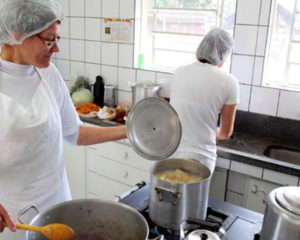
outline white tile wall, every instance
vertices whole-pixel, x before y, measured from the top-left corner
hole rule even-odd
[[[232,67],[231,71],[234,76],[238,79],[239,83],[251,84],[252,80],[253,71],[254,63],[254,56],[237,55],[233,54],[232,57]]]
[[[251,86],[249,85],[240,84],[239,86],[240,88],[240,103],[238,105],[238,109],[244,111],[248,111],[249,109],[250,94],[251,90]]]
[[[119,0],[102,0],[102,17],[107,18],[118,18],[119,16]]]
[[[238,0],[237,8],[236,21],[237,24],[252,24],[257,25],[259,21],[260,8],[261,0],[250,0],[252,1],[246,0]]]
[[[150,83],[150,82],[155,83],[156,79],[155,78],[155,73],[151,71],[137,70],[137,78],[136,80],[137,82]]]
[[[128,82],[136,82],[136,71],[134,69],[124,68],[119,68],[119,72],[118,74],[119,78],[118,85],[118,89],[126,91],[131,91],[131,89],[128,85]]]
[[[101,17],[101,0],[86,0],[85,3],[85,16],[92,17]]]
[[[265,51],[267,39],[267,27],[263,26],[259,26],[261,27],[258,27],[258,34],[256,50],[256,55],[260,56],[264,56],[265,55]]]
[[[85,18],[85,39],[90,40],[100,41],[101,39],[101,22],[100,18]]]
[[[250,55],[254,55],[255,53],[256,48],[257,28],[259,27],[255,26],[241,25],[236,25],[235,28],[235,32],[234,36],[235,40],[234,50],[233,51],[234,53]]]
[[[101,62],[102,64],[113,65],[117,66],[118,62],[118,44],[114,43],[111,43],[103,42],[101,48]]]
[[[299,92],[281,91],[279,100],[278,115],[279,117],[286,118],[295,119],[300,120],[300,94]]]
[[[104,80],[106,84],[110,84],[116,86],[117,86],[118,70],[118,68],[113,66],[112,66],[101,65],[101,73]]]
[[[83,17],[84,15],[84,0],[79,0],[73,1],[75,0],[69,0],[70,4],[70,16],[74,16]]]
[[[139,8],[141,0],[60,0],[66,16],[65,20],[62,25],[61,32],[62,39],[60,45],[60,53],[56,54],[56,61],[63,76],[67,80],[69,75],[73,75],[79,73],[86,74],[93,81],[96,75],[101,73],[105,75],[109,82],[119,84],[118,91],[119,99],[131,99],[131,94],[129,92],[124,79],[129,77],[123,71],[135,73],[134,80],[139,82],[146,81],[162,83],[168,78],[168,74],[157,72],[137,70],[133,70],[133,44],[127,44],[103,42],[103,20],[105,17],[114,18],[130,18],[134,25],[140,17],[135,12],[135,6]],[[299,94],[291,91],[279,91],[275,89],[261,87],[262,72],[265,50],[266,36],[270,12],[271,0],[238,0],[235,30],[234,35],[235,41],[234,54],[232,60],[232,72],[239,78],[241,97],[238,109],[253,112],[286,118],[299,119],[300,115],[297,105],[299,98]],[[167,93],[163,95],[169,95],[169,90],[165,89]]]
[[[265,88],[261,87],[257,87],[253,86],[252,89],[250,105],[250,111],[252,112],[269,115],[276,116],[277,106],[278,105],[279,91],[278,89]]]
[[[70,38],[80,39],[84,39],[84,18],[72,17],[70,19]]]
[[[134,8],[135,0],[120,0],[120,18],[134,18]]]
[[[133,68],[133,58],[134,54],[133,45],[131,44],[119,44],[119,55],[118,64],[120,67],[124,67]]]
[[[261,85],[263,69],[263,65],[264,57],[255,57],[254,70],[253,74],[253,78],[252,85],[260,86]]]

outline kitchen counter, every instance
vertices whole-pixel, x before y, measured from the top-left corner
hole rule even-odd
[[[269,146],[285,146],[291,148],[300,149],[300,137],[298,136],[300,131],[300,121],[295,121],[275,118],[273,117],[238,111],[237,113],[235,125],[235,131],[231,138],[227,140],[219,142],[217,146],[217,155],[222,158],[272,170],[300,177],[300,158],[299,160],[299,164],[295,164],[279,160],[265,156],[264,153],[265,149]],[[82,121],[93,124],[105,127],[117,126],[122,125],[122,123],[106,120],[101,120],[97,117],[91,118],[80,117]]]
[[[231,138],[227,140],[218,143],[217,148],[217,153],[218,157],[219,157],[253,165],[260,167],[278,171],[296,176],[300,176],[300,165],[286,162],[268,157],[264,155],[265,149],[269,146],[284,146],[299,149],[299,146],[291,142],[283,141],[267,138],[259,137],[248,134],[235,132]],[[300,158],[299,161],[300,164]]]

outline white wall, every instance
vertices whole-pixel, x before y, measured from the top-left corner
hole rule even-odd
[[[106,82],[114,84],[118,87],[118,100],[131,102],[131,92],[127,85],[127,81],[141,81],[145,80],[162,83],[172,75],[158,72],[139,70],[133,68],[133,42],[129,44],[114,43],[104,42],[102,36],[103,21],[104,17],[117,18],[130,18],[134,21],[134,15],[135,1],[141,0],[59,0],[65,11],[66,17],[62,27],[62,39],[60,45],[61,51],[57,55],[54,61],[66,81],[68,81],[70,75],[84,74],[94,80],[95,76],[99,74],[103,76]],[[237,7],[235,31],[234,35],[235,41],[235,46],[232,58],[232,72],[238,79],[240,83],[241,101],[239,105],[240,110],[247,111],[285,118],[300,120],[300,93],[298,92],[261,87],[262,73],[271,0],[238,0]]]

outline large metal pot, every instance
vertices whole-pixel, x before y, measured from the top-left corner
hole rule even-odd
[[[150,217],[157,225],[177,231],[180,229],[180,223],[187,218],[196,218],[204,220],[206,218],[209,189],[209,182],[211,175],[211,173],[209,169],[198,161],[190,159],[167,159],[153,163],[151,170],[150,185],[149,213]],[[177,168],[192,174],[200,174],[204,179],[195,183],[177,184],[173,184],[160,179],[155,174],[159,172],[176,170]]]
[[[137,211],[131,207],[118,202],[93,199],[80,199],[61,203],[35,216],[30,223],[32,225],[39,225],[41,226],[56,222],[65,224],[71,227],[75,232],[75,238],[71,240],[118,240],[122,239],[133,240],[137,240],[148,239],[149,229],[145,218]],[[28,231],[26,234],[26,240],[47,240],[41,234]]]
[[[128,85],[131,87],[132,91],[132,105],[136,104],[139,101],[145,98],[150,97],[158,97],[159,90],[162,88],[161,86],[153,83],[130,83],[129,81]]]
[[[277,188],[270,192],[268,198],[267,205],[264,216],[260,240],[300,240],[300,187],[295,187],[288,186]]]

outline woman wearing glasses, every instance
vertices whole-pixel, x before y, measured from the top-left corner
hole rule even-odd
[[[106,141],[121,139],[126,137],[126,126],[106,128],[83,126],[74,108],[67,88],[61,76],[51,61],[52,55],[60,50],[58,44],[61,23],[63,19],[63,13],[61,8],[55,0],[6,0],[0,7],[0,43],[2,47],[0,62],[0,202],[2,202],[0,214],[0,231],[2,231],[4,219],[9,219],[3,214],[9,212],[12,219],[16,219],[17,213],[27,205],[34,204],[41,210],[63,201],[70,200],[71,198],[65,170],[62,160],[62,151],[63,141],[76,145],[84,145],[100,143]],[[0,234],[0,240],[25,239],[24,230],[13,233],[7,230]],[[10,230],[15,230],[9,221]]]

